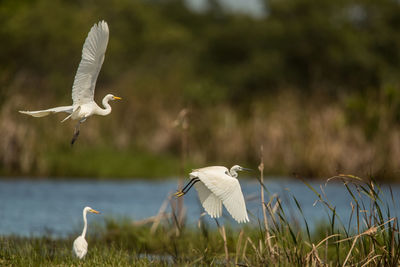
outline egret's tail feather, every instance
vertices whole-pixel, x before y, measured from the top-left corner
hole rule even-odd
[[[68,113],[72,113],[73,109],[72,106],[59,106],[61,107],[57,107],[44,110],[32,111],[19,111],[20,113],[28,115],[35,117],[43,117],[48,115],[52,113],[64,112]]]
[[[42,111],[19,111],[20,113],[28,115],[35,117],[43,117],[49,115],[51,112],[44,110],[40,110]]]

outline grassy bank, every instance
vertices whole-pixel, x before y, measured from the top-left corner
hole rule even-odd
[[[392,215],[388,204],[394,196],[383,196],[379,186],[373,182],[364,182],[354,176],[340,176],[335,178],[343,181],[343,194],[351,194],[353,207],[349,221],[345,222],[335,213],[335,208],[323,193],[319,193],[305,182],[321,204],[321,208],[327,210],[324,222],[310,230],[308,219],[303,216],[295,218],[286,213],[279,196],[269,194],[265,187],[266,200],[264,204],[266,216],[258,219],[258,226],[233,227],[220,225],[213,227],[200,219],[198,225],[189,225],[178,223],[176,213],[165,220],[156,220],[145,223],[107,219],[104,227],[92,227],[88,237],[89,251],[85,259],[80,261],[73,257],[71,249],[74,236],[61,239],[53,239],[49,237],[35,238],[9,237],[0,237],[0,265],[5,266],[146,266],[165,266],[169,265],[188,266],[199,265],[260,266],[272,265],[283,266],[397,266],[400,262],[400,240],[398,219]],[[302,208],[297,204],[298,212],[302,215]],[[295,195],[293,199],[297,203]]]

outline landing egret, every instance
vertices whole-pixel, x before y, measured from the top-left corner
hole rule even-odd
[[[89,207],[85,207],[83,210],[83,213],[84,227],[81,235],[74,240],[73,247],[73,251],[76,256],[80,259],[82,259],[87,253],[88,248],[88,244],[85,238],[86,233],[87,229],[87,217],[86,219],[87,212],[96,213],[94,214],[98,214],[101,213]]]
[[[121,98],[108,93],[103,99],[102,102],[104,109],[98,106],[94,100],[94,92],[97,78],[103,63],[109,37],[109,29],[107,23],[104,21],[100,21],[99,23],[94,25],[89,32],[82,49],[82,58],[75,77],[72,89],[72,96],[73,104],[70,106],[63,106],[37,111],[18,111],[21,113],[33,116],[34,117],[41,117],[46,116],[52,113],[65,112],[70,114],[61,122],[63,122],[70,118],[74,120],[78,120],[71,143],[73,145],[79,134],[80,123],[84,122],[89,117],[93,115],[100,115],[105,116],[111,113],[111,106],[107,103],[111,100],[120,100]]]
[[[191,179],[187,185],[182,190],[175,193],[175,197],[180,197],[186,194],[191,188],[194,185],[198,193],[201,204],[209,215],[213,218],[219,218],[222,214],[222,202],[227,210],[238,223],[248,222],[249,220],[243,195],[239,182],[237,178],[238,174],[237,171],[250,170],[235,164],[230,170],[222,166],[212,166],[194,170],[189,174]]]

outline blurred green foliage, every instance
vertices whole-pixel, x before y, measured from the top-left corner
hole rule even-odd
[[[260,17],[228,12],[215,1],[208,1],[208,8],[203,11],[190,10],[184,0],[120,0],[112,1],[20,0],[2,0],[0,4],[0,108],[3,114],[0,118],[10,134],[3,138],[2,154],[17,150],[22,154],[29,149],[23,134],[17,138],[18,126],[22,118],[10,114],[17,109],[38,109],[69,103],[71,86],[80,59],[83,42],[91,26],[102,18],[110,24],[110,39],[105,61],[97,84],[96,99],[101,99],[105,93],[111,92],[124,98],[124,104],[115,105],[111,118],[104,119],[93,127],[102,133],[93,137],[92,146],[108,142],[114,154],[134,147],[146,154],[159,154],[179,160],[180,146],[179,133],[167,133],[167,140],[157,137],[163,144],[162,148],[150,148],[148,136],[163,136],[161,132],[168,130],[167,124],[182,108],[190,107],[191,117],[196,124],[189,132],[192,149],[205,149],[192,157],[192,162],[227,161],[236,160],[255,163],[259,155],[244,144],[233,153],[215,151],[215,144],[221,141],[212,139],[219,130],[221,136],[232,127],[245,127],[258,108],[262,116],[280,109],[274,100],[285,91],[299,98],[299,105],[314,105],[322,109],[325,104],[337,103],[343,111],[347,125],[360,127],[368,140],[373,140],[380,131],[400,122],[400,96],[399,92],[400,66],[400,3],[394,0],[373,1],[369,0],[265,0],[266,14]],[[31,145],[35,159],[30,161],[31,167],[21,168],[23,159],[14,159],[17,168],[0,156],[0,173],[26,173],[33,170],[47,169],[38,173],[53,175],[51,164],[45,160],[54,152]],[[63,154],[65,134],[46,133],[47,129],[61,126],[31,119],[22,120],[36,133],[35,140],[45,139],[48,146]],[[246,133],[231,141],[249,143],[262,133]],[[222,122],[226,125],[221,129],[216,126]],[[17,140],[14,145],[9,145],[13,138]],[[4,119],[11,116],[13,123]],[[304,164],[299,162],[291,165],[298,166]]]
[[[208,5],[214,7],[200,13],[187,8],[183,0],[157,1],[78,1],[46,0],[20,1],[4,0],[0,6],[0,37],[3,41],[0,57],[2,88],[11,93],[8,85],[18,73],[25,72],[37,79],[46,81],[44,88],[46,94],[53,92],[56,96],[67,98],[66,91],[71,83],[79,60],[82,43],[91,25],[102,18],[109,22],[111,34],[107,60],[100,77],[102,82],[113,82],[130,71],[140,69],[153,79],[162,79],[164,75],[174,75],[183,80],[181,88],[176,88],[175,96],[185,101],[203,105],[211,102],[243,100],[247,102],[262,94],[288,87],[304,91],[327,91],[334,94],[352,91],[377,90],[388,82],[398,82],[400,65],[399,2],[392,0],[375,1],[281,0],[267,1],[268,12],[265,17],[259,18],[225,12],[217,5]],[[169,93],[161,90],[157,93]],[[23,88],[24,92],[30,88]]]

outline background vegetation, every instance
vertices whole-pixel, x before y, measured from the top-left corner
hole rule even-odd
[[[349,0],[265,0],[266,11],[263,17],[228,12],[212,0],[208,1],[208,8],[200,12],[189,8],[183,0],[113,1],[5,0],[0,3],[0,39],[2,43],[0,57],[0,175],[39,176],[140,177],[176,175],[179,169],[182,152],[182,136],[187,136],[187,167],[220,164],[232,165],[236,163],[251,166],[257,162],[260,145],[264,145],[267,174],[290,175],[294,172],[309,177],[329,176],[337,172],[374,175],[378,179],[396,179],[400,156],[400,31],[400,2],[393,0],[367,1]],[[100,100],[108,91],[124,98],[122,102],[113,104],[113,114],[104,118],[92,118],[83,125],[80,138],[72,149],[69,145],[74,125],[71,121],[61,125],[62,115],[38,119],[21,115],[16,111],[41,109],[70,103],[70,91],[84,40],[91,26],[102,18],[110,24],[110,39],[105,61],[97,84],[96,99]],[[186,109],[188,126],[186,135],[176,120],[182,109]]]

